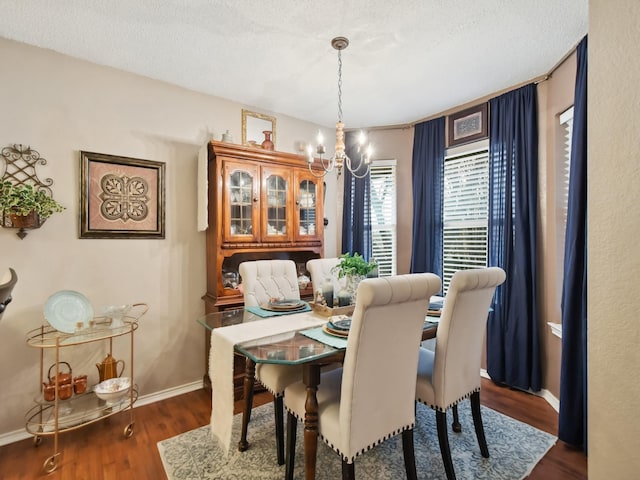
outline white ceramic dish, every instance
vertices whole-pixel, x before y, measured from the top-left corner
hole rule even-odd
[[[111,327],[121,326],[123,317],[132,309],[132,305],[120,305],[118,306],[114,305],[104,307],[104,316],[112,320]]]
[[[70,290],[63,290],[55,293],[48,298],[44,307],[44,314],[47,321],[57,330],[66,333],[74,333],[82,323],[81,328],[87,326],[89,321],[93,318],[93,307],[87,298],[79,292]]]
[[[94,390],[95,394],[101,399],[106,401],[109,404],[114,404],[119,402],[127,393],[128,395],[131,385],[130,377],[120,377],[106,380],[95,385]]]

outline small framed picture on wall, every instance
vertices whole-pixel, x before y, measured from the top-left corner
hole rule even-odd
[[[448,141],[448,147],[460,145],[479,140],[488,137],[488,105],[486,102],[478,105],[450,115],[447,117]]]

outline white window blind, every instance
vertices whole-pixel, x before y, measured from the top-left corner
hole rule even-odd
[[[565,245],[568,208],[570,169],[574,107],[571,107],[560,114],[558,125],[559,130],[557,151],[555,167],[556,181],[556,199],[555,203],[556,213],[556,246],[557,254],[556,266],[557,284],[560,298],[562,294],[564,271]]]
[[[564,248],[564,244],[567,219],[568,202],[572,138],[573,116],[574,108],[571,107],[560,115],[559,119],[561,130],[561,137],[562,141],[560,161],[558,166],[559,170],[557,173],[559,181],[558,184],[558,200],[557,204],[560,211],[557,216],[558,220],[558,231],[560,235],[560,240],[561,252]]]
[[[372,237],[372,257],[378,264],[378,272],[380,276],[390,276],[396,274],[397,235],[396,206],[397,201],[396,160],[377,160],[372,163],[370,170],[370,198]]]
[[[486,267],[487,262],[489,166],[488,150],[482,150],[477,152],[444,158],[443,230],[443,294],[447,292],[452,276],[458,270]]]

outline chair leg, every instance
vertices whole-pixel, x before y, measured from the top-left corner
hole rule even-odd
[[[355,464],[353,463],[347,463],[347,461],[343,459],[342,462],[342,480],[355,480]]]
[[[453,415],[452,430],[457,433],[459,433],[462,431],[460,421],[459,423],[458,406],[456,403],[452,408]]]
[[[448,438],[446,419],[446,413],[444,412],[436,411],[436,420],[439,443],[442,458],[446,474],[448,480],[455,480],[456,478],[452,461]]]
[[[410,429],[403,431],[402,436],[403,452],[404,456],[405,468],[408,480],[417,480],[417,474],[415,460],[414,444],[414,440],[413,429]]]
[[[297,419],[290,411],[287,416],[287,444],[286,455],[285,478],[287,480],[294,480],[295,451],[297,430]]]
[[[274,403],[275,425],[276,436],[277,456],[278,465],[283,465],[285,461],[284,456],[284,415],[283,396],[278,397],[274,398]]]
[[[489,458],[489,453],[484,432],[483,424],[481,416],[480,399],[480,392],[476,392],[471,395],[470,399],[472,412],[473,420],[477,438],[481,453],[484,458]]]

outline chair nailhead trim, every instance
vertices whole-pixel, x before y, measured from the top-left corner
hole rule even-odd
[[[444,407],[439,406],[431,404],[424,400],[418,397],[417,401],[424,404],[437,411],[443,412],[443,413],[453,406],[456,405],[463,400],[470,397],[473,393],[480,392],[480,388],[477,388],[472,391],[464,395],[457,400]]]
[[[407,430],[413,429],[415,426],[415,422],[405,426],[382,438],[377,440],[358,451],[355,455],[350,457],[346,456],[338,449],[331,443],[319,432],[319,436],[324,442],[328,446],[338,454],[342,459],[347,461],[347,463],[353,463],[358,456],[362,454],[390,438],[395,436]],[[299,421],[303,421],[304,423],[304,418],[292,411],[287,408],[288,412],[294,415],[295,418]]]

